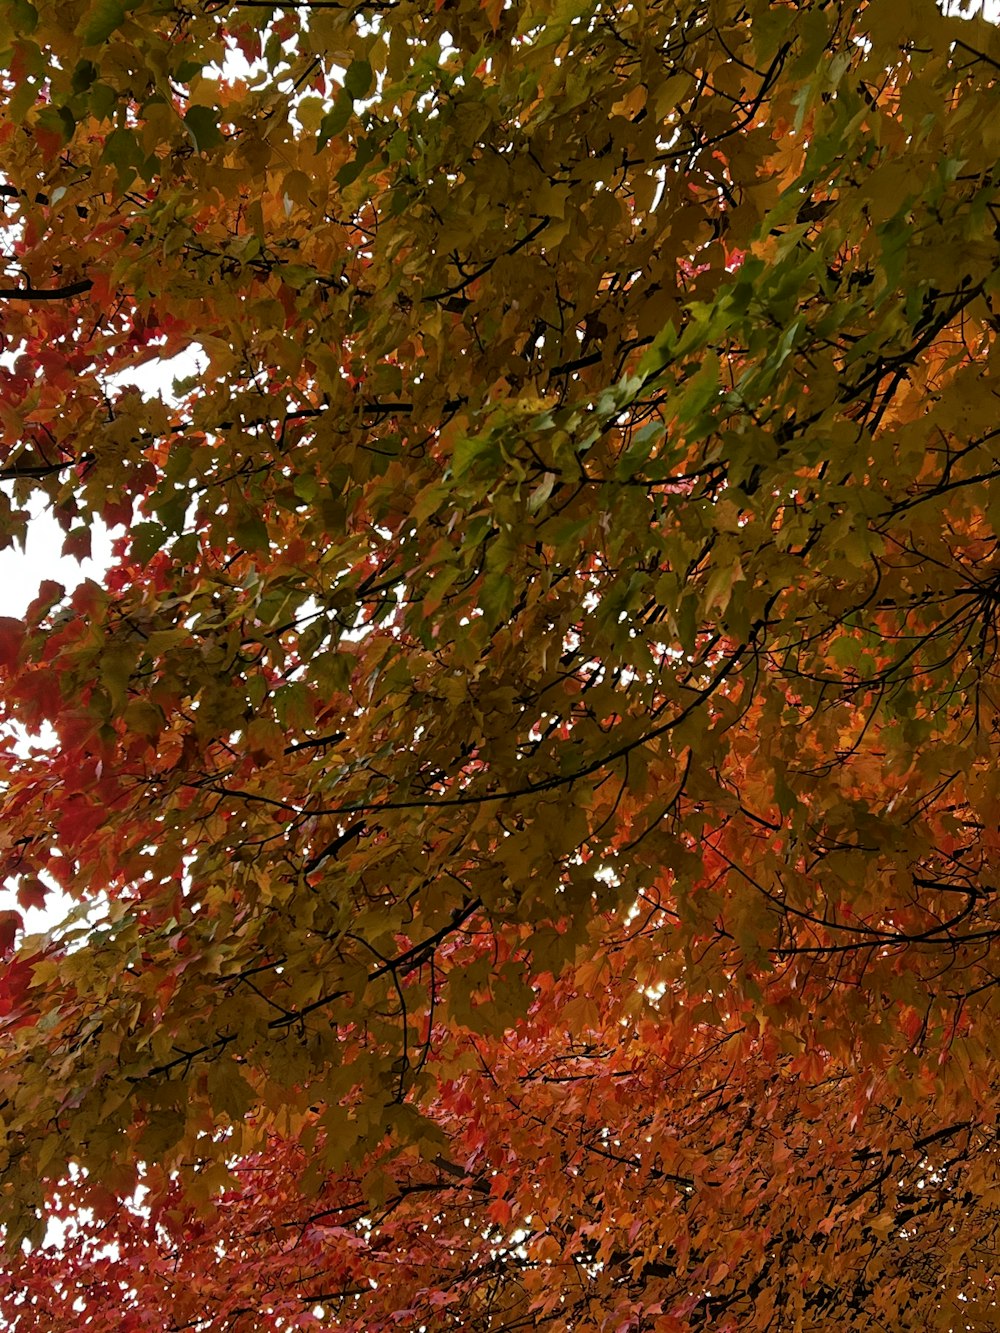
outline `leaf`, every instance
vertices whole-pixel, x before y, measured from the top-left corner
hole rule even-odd
[[[199,152],[206,152],[224,143],[225,139],[219,129],[218,121],[219,115],[217,108],[199,105],[191,105],[183,117],[193,144]]]
[[[209,1092],[214,1107],[224,1113],[233,1124],[241,1121],[255,1102],[255,1094],[241,1074],[237,1066],[230,1060],[220,1060],[213,1064],[208,1078]]]
[[[125,8],[121,0],[92,0],[89,8],[77,27],[77,34],[84,46],[95,46],[103,43],[125,22]]]
[[[98,67],[91,61],[87,59],[81,59],[76,65],[73,71],[71,86],[74,92],[80,93],[90,90],[99,77]]]
[[[48,887],[36,876],[23,876],[18,884],[17,895],[19,906],[25,910],[44,910],[49,891]]]
[[[267,526],[260,517],[249,512],[237,522],[234,529],[234,536],[239,545],[246,551],[267,551],[269,544],[269,535]]]
[[[367,60],[358,59],[351,62],[345,73],[343,81],[343,87],[353,101],[357,101],[363,99],[369,91],[373,82],[373,71]]]
[[[168,534],[162,525],[148,522],[136,525],[131,534],[131,547],[133,558],[141,563],[147,563],[157,551],[161,549]]]
[[[143,162],[141,145],[137,134],[130,130],[118,127],[108,135],[103,148],[102,161],[112,164],[122,173],[129,168],[136,169]],[[96,85],[91,90],[92,100],[101,89],[101,85]],[[108,104],[103,114],[110,114],[113,104]]]
[[[11,7],[13,24],[18,32],[23,35],[29,35],[35,31],[39,18],[37,8],[27,0],[13,0]]]
[[[13,951],[17,934],[24,929],[23,918],[19,912],[7,909],[0,911],[0,955],[8,957]]]
[[[558,479],[555,473],[547,472],[529,495],[527,505],[529,512],[537,512],[549,498]]]
[[[23,622],[14,618],[6,616],[0,616],[0,666],[7,668],[16,667],[23,648],[25,637],[25,626]]]
[[[512,608],[514,593],[513,581],[507,573],[495,572],[485,576],[479,598],[479,602],[489,626],[495,626],[504,620]]]
[[[332,108],[323,115],[317,136],[316,152],[321,151],[331,139],[337,138],[344,130],[353,114],[353,100],[345,88],[338,95]]]

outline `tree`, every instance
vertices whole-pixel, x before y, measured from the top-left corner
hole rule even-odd
[[[0,451],[4,538],[23,536],[29,500],[45,497],[78,555],[98,520],[125,527],[104,586],[45,584],[24,620],[0,622],[4,746],[2,868],[26,908],[57,887],[79,905],[59,930],[25,938],[15,912],[3,918],[0,1215],[10,1247],[2,1317],[11,1329],[516,1328],[735,1330],[995,1327],[998,1084],[996,1059],[998,630],[996,28],[921,4],[737,3],[261,0],[70,0],[56,7],[15,0],[0,15],[6,74],[0,164],[7,215]],[[127,387],[130,371],[197,347],[201,368],[168,402]]]

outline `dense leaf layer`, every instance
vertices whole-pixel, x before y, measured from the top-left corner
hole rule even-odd
[[[0,431],[3,533],[20,537],[31,498],[46,497],[78,555],[97,520],[126,526],[104,586],[45,584],[25,620],[0,623],[3,717],[56,742],[5,743],[3,870],[28,908],[56,885],[81,905],[62,930],[14,943],[16,920],[5,924],[2,1215],[11,1242],[39,1239],[60,1209],[75,1218],[62,1250],[34,1250],[13,1269],[4,1316],[13,1327],[121,1327],[121,1285],[134,1327],[382,1327],[755,1329],[992,1326],[998,1081],[990,1046],[997,944],[997,312],[996,29],[920,6],[764,3],[256,3],[20,3],[0,17],[7,75],[0,161],[8,225]],[[138,368],[195,349],[199,371],[164,400],[128,387]]]

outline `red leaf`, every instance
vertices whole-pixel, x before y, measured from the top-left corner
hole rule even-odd
[[[23,909],[27,910],[36,909],[40,910],[44,908],[48,892],[47,886],[36,876],[22,876],[17,891],[18,902]]]
[[[43,579],[40,584],[38,594],[29,606],[26,615],[28,621],[36,624],[40,622],[56,602],[60,601],[65,595],[65,587],[60,583],[51,579]]]
[[[7,667],[13,667],[17,665],[25,635],[25,627],[23,621],[10,617],[0,615],[0,666]]]
[[[0,911],[0,955],[7,956],[13,951],[17,933],[24,929],[23,919],[20,912],[8,909]]]

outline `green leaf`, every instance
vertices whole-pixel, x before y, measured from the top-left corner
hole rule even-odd
[[[260,517],[252,513],[248,513],[235,524],[234,537],[237,543],[246,551],[266,551],[269,546],[269,536],[267,527]]]
[[[101,160],[114,166],[121,172],[129,168],[137,168],[143,160],[141,145],[135,132],[129,129],[117,128],[109,134],[105,142]]]
[[[190,107],[183,118],[195,148],[201,153],[221,145],[225,140],[218,127],[218,109],[196,104]]]
[[[112,706],[116,712],[122,709],[126,701],[133,660],[131,653],[116,651],[109,651],[102,654],[100,664],[100,678],[107,690]]]
[[[318,482],[313,475],[303,474],[295,478],[293,485],[294,494],[301,500],[308,503],[314,500],[319,493],[320,487]]]
[[[189,495],[183,491],[176,491],[162,503],[156,505],[156,512],[164,528],[168,531],[174,533],[180,533],[184,525],[185,518],[190,501]]]
[[[332,650],[322,653],[313,659],[309,668],[310,678],[322,689],[330,694],[339,693],[349,687],[354,659],[349,654]]]
[[[315,717],[308,688],[301,682],[294,682],[279,689],[275,696],[275,712],[281,726],[287,730],[304,730],[314,724]]]
[[[119,99],[114,89],[103,83],[94,83],[89,89],[89,100],[91,113],[97,121],[110,120]]]
[[[75,31],[84,45],[97,45],[106,41],[117,28],[125,21],[125,10],[121,0],[95,0]]]
[[[456,479],[460,479],[480,464],[494,466],[499,457],[499,448],[495,441],[487,434],[461,436],[454,444],[452,459],[452,472]]]
[[[343,86],[353,100],[359,100],[365,97],[373,84],[373,74],[370,64],[364,60],[355,60],[349,66],[345,74]]]
[[[230,1060],[218,1060],[210,1066],[208,1076],[208,1091],[213,1107],[227,1115],[233,1123],[239,1123],[258,1100],[253,1090],[242,1076],[236,1064]]]
[[[85,59],[77,63],[73,72],[71,85],[74,92],[79,93],[89,90],[97,79],[98,73],[97,67],[92,61]]]
[[[189,83],[200,74],[206,63],[202,60],[188,58],[183,60],[173,72],[173,79],[179,84],[185,85]]]
[[[496,625],[500,623],[508,616],[513,605],[514,595],[513,581],[506,572],[495,572],[486,574],[479,597],[479,604],[484,613],[489,624]]]
[[[338,172],[336,178],[337,182],[340,186],[345,187],[353,183],[372,159],[375,149],[372,139],[364,139],[357,145],[354,159],[346,163]]]
[[[338,95],[333,107],[322,117],[317,137],[316,152],[321,151],[330,140],[338,136],[346,126],[353,113],[353,101],[343,88]]]
[[[30,35],[36,28],[38,21],[38,13],[34,5],[27,0],[13,0],[11,7],[11,16],[12,24],[17,32],[22,35]]]
[[[132,530],[131,539],[131,549],[133,558],[144,565],[163,545],[167,535],[166,531],[160,524],[149,522],[139,524]]]

